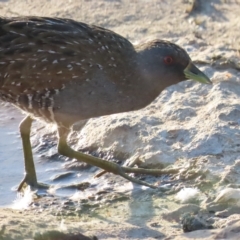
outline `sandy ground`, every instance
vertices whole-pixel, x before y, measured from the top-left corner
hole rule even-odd
[[[0,15],[5,16],[34,15],[72,18],[77,20],[102,26],[113,30],[134,42],[138,42],[151,38],[167,39],[176,42],[181,45],[190,44],[200,39],[202,45],[233,51],[237,59],[240,54],[240,2],[236,0],[189,1],[185,0],[140,0],[136,1],[116,0],[101,0],[97,1],[91,0],[44,0],[40,1],[34,0],[8,1],[0,1]],[[81,204],[81,209],[76,209],[76,205],[71,202],[64,203],[52,196],[43,202],[40,201],[27,210],[0,209],[0,239],[32,239],[35,233],[54,229],[64,231],[80,231],[88,235],[95,235],[100,239],[194,239],[198,238],[205,239],[240,239],[240,233],[238,222],[239,216],[237,210],[227,222],[223,220],[218,227],[227,227],[224,229],[196,231],[189,234],[184,234],[180,224],[180,214],[187,210],[171,202],[171,197],[159,195],[151,190],[138,192],[138,188],[135,193],[129,190],[114,195],[109,194],[107,202],[101,202],[99,198],[96,204],[90,203]],[[199,206],[193,204],[188,206],[188,210],[197,211]],[[197,2],[193,10],[193,2]],[[197,61],[198,56],[194,56]]]

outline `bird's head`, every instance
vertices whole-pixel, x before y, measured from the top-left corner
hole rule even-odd
[[[140,45],[136,47],[138,53],[139,59],[139,64],[141,71],[147,79],[155,85],[164,88],[182,81],[189,79],[191,79],[201,83],[212,84],[209,78],[193,64],[189,56],[186,51],[177,45],[167,41],[155,40]]]

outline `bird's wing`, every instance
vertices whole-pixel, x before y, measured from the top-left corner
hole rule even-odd
[[[102,28],[81,23],[68,19],[29,17],[23,18],[0,19],[0,90],[8,91],[8,95],[27,94],[31,94],[36,91],[40,92],[46,89],[61,90],[71,81],[86,81],[91,75],[91,71],[102,70],[111,75],[110,78],[114,81],[114,74],[116,74],[117,62],[121,58],[120,64],[126,64],[129,55],[135,51],[132,45],[128,40],[113,32]],[[121,51],[122,47],[126,51]]]

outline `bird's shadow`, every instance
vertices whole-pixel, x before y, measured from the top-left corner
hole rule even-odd
[[[150,228],[147,224],[147,222],[151,221],[154,216],[156,215],[153,201],[152,199],[155,194],[156,189],[152,189],[148,188],[149,189],[144,190],[140,187],[134,184],[133,186],[133,190],[131,196],[131,201],[129,201],[129,210],[132,212],[129,212],[129,216],[128,221],[129,223],[138,227],[137,229],[130,229],[129,232],[126,232],[126,236],[134,234],[134,231],[138,231],[138,238],[141,239],[146,239],[146,237],[150,237],[150,236],[157,239],[160,238],[166,237],[161,231]],[[142,235],[140,238],[140,234]],[[143,209],[143,211],[140,210]]]
[[[156,214],[152,198],[156,195],[154,193],[155,189],[147,189],[143,190],[140,186],[134,184],[130,195],[130,199],[127,200],[128,218],[124,221],[130,224],[130,227],[124,227],[124,237],[135,239],[144,239],[148,238],[161,239],[165,237],[165,234],[160,231],[160,229],[153,229],[146,224],[149,223]],[[96,212],[92,213],[92,217],[96,218],[109,224],[119,224],[119,222],[114,220],[114,218],[111,218],[111,210],[109,210],[109,215]],[[161,226],[158,223],[157,226]]]

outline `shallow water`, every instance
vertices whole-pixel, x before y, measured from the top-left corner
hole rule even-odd
[[[23,157],[21,151],[21,142],[18,131],[18,125],[21,120],[23,116],[21,113],[14,109],[10,106],[1,105],[0,110],[0,132],[1,136],[0,141],[0,206],[7,205],[13,201],[16,196],[16,192],[10,189],[17,185],[20,181],[23,176]]]
[[[0,170],[0,207],[3,206],[11,205],[16,198],[17,198],[17,194],[15,190],[22,179],[24,175],[24,167],[23,154],[22,149],[21,140],[18,128],[20,122],[24,116],[19,110],[10,105],[6,104],[0,103]],[[33,149],[34,159],[36,169],[39,182],[56,185],[57,184],[66,185],[75,182],[87,181],[87,178],[91,176],[86,172],[81,174],[74,174],[58,181],[52,181],[51,179],[55,176],[66,171],[63,167],[63,161],[50,161],[46,159],[40,157]],[[64,190],[60,190],[56,193],[61,196],[68,196],[72,195],[76,191]]]

